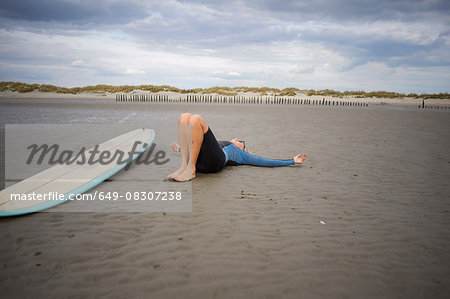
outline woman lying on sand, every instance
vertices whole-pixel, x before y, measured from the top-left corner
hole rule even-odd
[[[214,135],[204,120],[200,115],[193,115],[189,113],[184,113],[179,117],[178,134],[179,146],[175,144],[171,147],[178,152],[178,146],[181,153],[181,165],[179,169],[166,178],[177,181],[188,181],[195,178],[196,172],[207,173],[213,173],[221,170],[228,165],[248,165],[272,167],[302,164],[306,157],[306,154],[299,154],[288,160],[268,159],[249,154],[245,146],[245,142],[234,139],[230,141],[217,141]],[[189,145],[192,141],[192,146]]]

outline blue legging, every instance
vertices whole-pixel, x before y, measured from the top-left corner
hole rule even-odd
[[[275,159],[269,159],[253,155],[246,152],[240,149],[234,144],[230,144],[222,148],[222,150],[225,154],[226,160],[226,165],[248,165],[268,167],[276,167],[283,166],[294,165],[295,163],[294,159],[285,160]]]

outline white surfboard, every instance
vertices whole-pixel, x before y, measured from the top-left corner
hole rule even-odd
[[[0,217],[5,216],[12,216],[41,211],[65,202],[75,195],[81,194],[96,186],[116,173],[125,167],[135,159],[151,145],[155,136],[155,130],[146,128],[131,131],[102,143],[98,145],[98,152],[110,151],[111,155],[119,151],[123,152],[126,163],[117,164],[118,159],[109,163],[91,163],[91,165],[86,162],[89,156],[89,152],[94,148],[86,150],[84,163],[77,163],[57,165],[47,169],[22,181],[0,191]],[[138,145],[135,149],[135,154],[128,158],[128,153],[132,151],[135,143]],[[60,196],[58,200],[51,196],[56,194]],[[38,201],[38,194],[41,194],[41,199]]]

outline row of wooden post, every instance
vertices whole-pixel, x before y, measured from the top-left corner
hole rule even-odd
[[[432,105],[425,105],[422,107],[423,106],[419,106],[419,108],[428,109],[450,109],[450,106],[433,105]]]
[[[169,97],[169,95],[153,94],[129,94],[121,93],[115,95],[115,102],[148,102],[171,103],[215,103],[238,104],[280,104],[303,105],[353,106],[364,107],[369,105],[363,102],[340,101],[336,100],[316,99],[307,99],[279,97],[273,96],[274,97],[264,96],[233,96],[211,95],[186,95],[186,97]]]
[[[450,106],[433,105],[427,105],[426,106],[425,101],[426,100],[422,99],[422,104],[418,106],[420,107],[418,108],[427,109],[450,109]]]

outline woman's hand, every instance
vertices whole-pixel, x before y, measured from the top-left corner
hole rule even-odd
[[[295,156],[293,157],[295,158],[293,158],[295,162],[295,164],[302,164],[305,159],[306,159],[307,155],[305,154],[299,154]]]
[[[172,142],[171,147],[174,152],[178,152],[180,151],[180,147],[177,143],[173,143]]]

